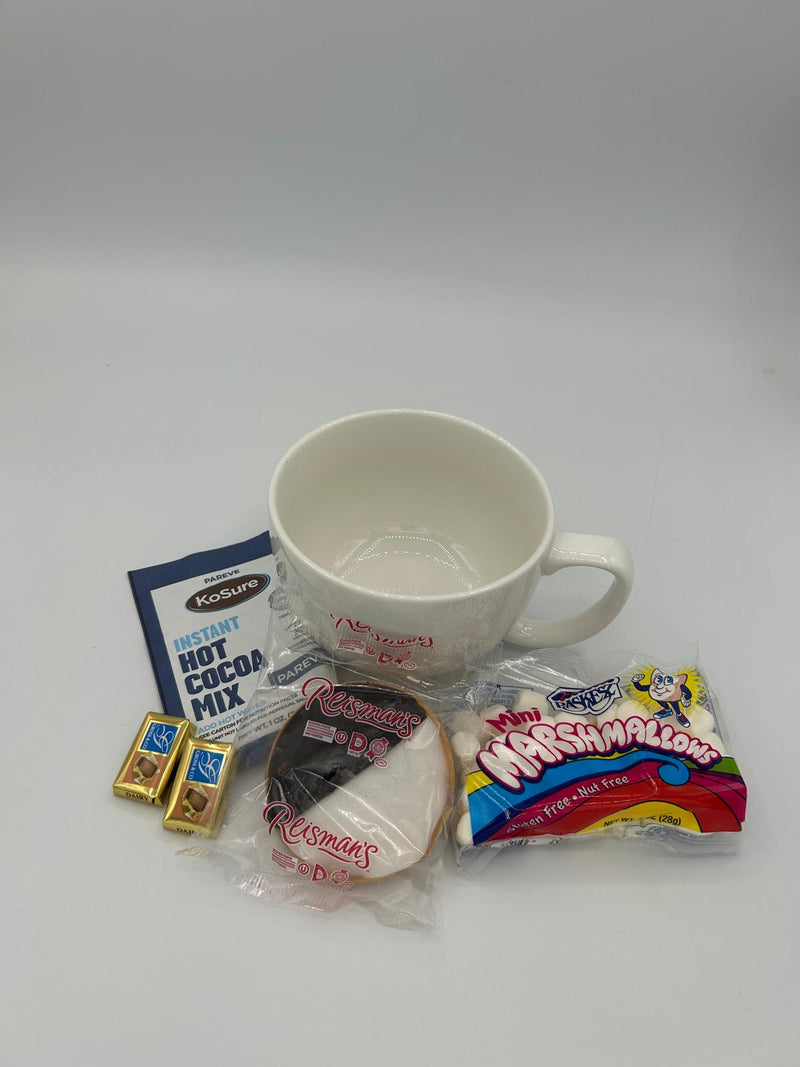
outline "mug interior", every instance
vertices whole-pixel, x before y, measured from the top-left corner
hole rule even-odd
[[[552,509],[546,484],[530,461],[501,438],[476,425],[454,417],[419,411],[381,411],[352,416],[327,425],[295,444],[278,467],[271,488],[271,518],[276,531],[319,568],[354,585],[388,594],[434,596],[464,593],[499,580],[519,568],[543,548],[552,531]]]

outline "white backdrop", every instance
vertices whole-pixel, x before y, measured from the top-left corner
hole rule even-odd
[[[549,1063],[704,1064],[797,1063],[797,834],[795,713],[800,337],[800,8],[794,2],[334,4],[7,0],[0,7],[0,416],[3,451],[3,1044],[15,1065],[83,1056],[86,1063],[138,1064],[146,1050],[161,1059],[403,1064],[546,1058]],[[298,435],[339,414],[385,406],[419,406],[465,415],[507,436],[537,463],[552,486],[559,528],[616,534],[631,546],[639,573],[630,606],[591,648],[638,647],[668,658],[695,640],[721,698],[751,798],[738,855],[688,859],[608,842],[503,855],[474,883],[448,872],[440,891],[438,928],[430,936],[387,931],[359,913],[328,918],[239,896],[199,864],[180,858],[151,810],[113,798],[109,786],[144,711],[159,705],[125,571],[251,536],[266,526],[266,487],[275,460]],[[537,613],[574,612],[600,590],[603,579],[573,571],[541,585]]]

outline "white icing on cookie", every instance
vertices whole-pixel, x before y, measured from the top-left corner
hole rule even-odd
[[[417,862],[425,856],[441,826],[450,799],[451,767],[440,730],[432,719],[428,718],[408,738],[394,745],[387,753],[384,766],[371,765],[294,818],[285,813],[286,804],[278,799],[265,808],[265,820],[272,829],[272,837],[283,841],[293,856],[311,866],[320,863],[331,873],[344,869],[352,878],[373,879],[396,873]]]

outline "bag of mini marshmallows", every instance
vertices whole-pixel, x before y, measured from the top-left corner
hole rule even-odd
[[[460,788],[453,819],[457,861],[462,872],[475,873],[502,847],[590,839],[599,835],[653,839],[669,847],[729,847],[745,818],[747,789],[728,745],[717,702],[694,655],[672,666],[640,653],[585,665],[569,650],[552,650],[498,663],[489,677],[469,688],[466,709],[447,719]]]

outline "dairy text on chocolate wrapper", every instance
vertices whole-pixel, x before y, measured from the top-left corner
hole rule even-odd
[[[707,766],[721,760],[721,754],[708,743],[655,721],[634,716],[626,720],[615,719],[598,727],[581,722],[556,724],[534,723],[526,731],[514,730],[490,742],[476,757],[479,766],[490,779],[517,793],[523,789],[522,779],[537,781],[548,767],[565,762],[569,758],[588,755],[603,755],[635,748],[643,748],[672,753],[690,758],[699,765]]]

